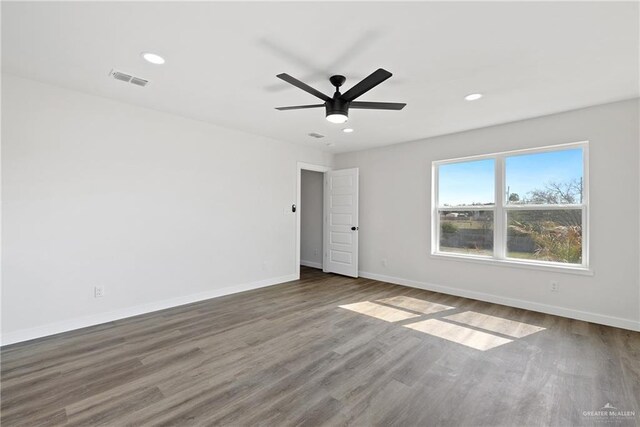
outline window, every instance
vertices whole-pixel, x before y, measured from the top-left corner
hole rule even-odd
[[[587,268],[586,238],[588,206],[586,184],[587,142],[553,147],[434,162],[433,249],[434,254],[542,265]]]

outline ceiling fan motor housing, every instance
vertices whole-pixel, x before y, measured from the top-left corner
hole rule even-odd
[[[327,116],[334,114],[341,114],[348,117],[348,113],[350,102],[341,99],[337,97],[333,98],[325,103],[326,111]]]

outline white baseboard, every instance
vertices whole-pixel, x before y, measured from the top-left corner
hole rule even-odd
[[[121,319],[205,300],[291,281],[296,279],[296,274],[287,275],[239,285],[230,286],[205,292],[139,305],[89,316],[77,318],[7,333],[0,337],[0,345],[4,346],[73,330],[101,324]]]
[[[323,267],[322,263],[314,262],[312,261],[300,260],[300,264],[301,266],[305,266],[313,268],[322,269]]]
[[[599,314],[556,306],[544,304],[479,292],[471,291],[429,283],[383,275],[363,271],[359,272],[360,277],[437,292],[457,296],[529,310],[605,325],[612,326],[635,331],[640,331],[640,321]]]

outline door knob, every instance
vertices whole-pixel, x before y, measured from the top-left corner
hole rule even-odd
[[[354,231],[359,230],[359,227],[353,226],[352,225],[351,230]]]

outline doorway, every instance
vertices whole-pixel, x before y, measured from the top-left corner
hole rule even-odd
[[[319,269],[323,269],[323,233],[324,173],[316,171],[306,170],[302,170],[301,175],[300,221],[300,265]]]
[[[300,276],[300,267],[302,258],[301,255],[301,237],[302,231],[301,227],[302,223],[301,212],[304,208],[302,201],[302,176],[303,172],[314,172],[321,176],[321,182],[324,182],[324,174],[330,170],[331,167],[300,162],[297,162],[297,190],[296,205],[300,208],[296,215],[296,246],[295,269],[298,279]],[[324,190],[322,187],[322,196],[320,208],[320,217],[322,222],[324,214]],[[323,269],[322,244],[324,237],[322,237],[319,250],[320,258],[320,266],[316,268]],[[310,208],[314,214],[313,208]],[[315,251],[312,248],[312,253]]]

